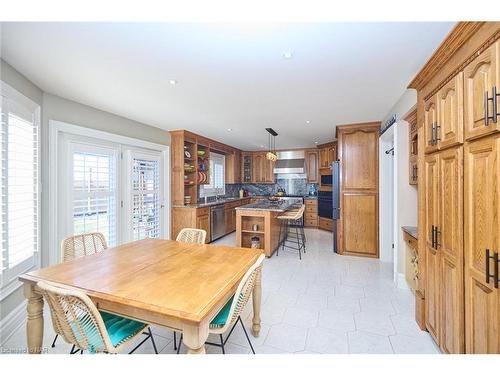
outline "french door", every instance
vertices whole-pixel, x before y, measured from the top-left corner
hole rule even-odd
[[[100,232],[104,235],[109,246],[115,246],[122,243],[148,238],[165,238],[166,234],[164,166],[161,152],[147,149],[135,148],[117,143],[108,142],[79,136],[65,135],[61,140],[62,144],[60,148],[61,163],[65,163],[64,172],[59,174],[58,183],[58,191],[63,204],[59,206],[58,228],[59,240],[70,235],[89,232]]]

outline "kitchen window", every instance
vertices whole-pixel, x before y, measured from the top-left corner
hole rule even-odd
[[[1,81],[1,130],[0,134],[1,172],[1,192],[0,196],[1,218],[0,238],[2,261],[0,269],[0,285],[3,287],[16,280],[18,276],[38,264],[39,238],[39,165],[38,161],[39,147],[38,137],[40,116],[40,107],[36,104],[6,84]]]
[[[206,197],[225,194],[225,156],[219,153],[211,152],[210,155],[210,173],[209,184],[201,185],[201,195]]]

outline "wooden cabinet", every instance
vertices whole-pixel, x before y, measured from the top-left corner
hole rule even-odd
[[[334,224],[332,219],[325,218],[321,217],[319,217],[318,224],[319,229],[321,229],[329,231],[333,231],[333,226]]]
[[[461,146],[425,156],[425,175],[424,175],[426,226],[425,234],[426,246],[426,327],[444,352],[449,353],[462,353],[464,349],[464,302],[463,279],[463,237],[462,232],[463,214],[462,210],[463,204],[462,178],[463,150]]]
[[[244,183],[252,183],[254,179],[253,174],[253,157],[251,153],[247,153],[245,152],[241,154],[241,163],[242,167],[241,176],[241,182]]]
[[[425,153],[430,153],[438,150],[438,144],[435,139],[435,135],[437,120],[437,109],[436,100],[437,96],[433,96],[424,103],[424,137]]]
[[[463,73],[460,72],[440,89],[437,94],[437,124],[436,135],[439,149],[442,149],[463,143]]]
[[[417,89],[419,126],[424,139],[419,146],[418,162],[422,170],[419,177],[419,238],[426,238],[419,242],[419,253],[426,257],[423,273],[425,287],[416,303],[425,305],[426,326],[444,353],[500,353],[500,293],[493,280],[487,277],[487,266],[494,273],[494,260],[487,257],[487,249],[493,255],[500,247],[500,118],[497,114],[500,96],[493,95],[500,82],[500,22],[459,22],[408,87]]]
[[[319,154],[319,168],[323,168],[328,169],[330,168],[333,161],[337,160],[337,142],[333,141],[335,142],[330,142],[325,144],[319,145],[318,144]]]
[[[440,315],[441,329],[440,346],[444,353],[464,353],[464,298],[463,273],[463,147],[459,146],[439,153],[439,220],[437,225],[436,246],[441,255],[440,264],[440,292]]]
[[[305,161],[307,177],[307,183],[319,183],[319,150],[307,150],[305,153]]]
[[[337,127],[341,179],[340,194],[341,214],[339,235],[341,239],[339,249],[340,254],[374,257],[379,257],[378,224],[378,147],[380,123],[366,123],[353,125],[343,125]]]
[[[438,224],[439,216],[438,211],[439,189],[438,172],[439,166],[437,153],[425,157],[425,168],[424,183],[426,194],[425,200],[426,226],[425,232],[426,254],[426,324],[427,328],[436,341],[439,342],[439,306],[440,302],[439,293],[439,271],[440,255],[434,245],[434,229]]]
[[[204,215],[197,216],[196,219],[196,228],[205,230],[207,233],[206,243],[210,243],[210,214],[202,214]]]
[[[225,213],[225,233],[227,234],[233,232],[236,228],[236,212],[235,208],[231,204],[228,208],[226,204]]]
[[[238,151],[236,151],[225,155],[225,183],[232,184],[241,183],[241,153]]]
[[[318,203],[317,199],[305,199],[304,201],[305,205],[304,220],[304,226],[309,227],[318,227]]]
[[[409,140],[409,185],[418,185],[418,136],[417,115],[417,111],[416,107],[404,118],[408,122],[409,130],[408,134]]]
[[[499,49],[500,42],[497,41],[482,53],[467,66],[464,70],[464,110],[465,138],[469,140],[475,138],[491,133],[499,131],[500,116],[499,115],[496,123],[492,120],[493,114],[493,100],[486,101],[486,95],[492,98],[492,91],[495,86],[500,92]],[[499,107],[500,101],[498,97],[493,99],[496,103],[497,112],[500,112]],[[487,103],[488,114],[485,113]]]
[[[275,182],[274,175],[274,163],[266,158],[266,152],[257,152],[253,154],[252,161],[252,169],[253,173],[252,180],[253,183],[262,184],[273,183]]]
[[[500,353],[500,294],[499,289],[495,288],[492,279],[486,283],[486,249],[490,249],[491,253],[500,251],[500,135],[485,138],[466,144],[464,155],[465,160],[464,167],[464,214],[465,261],[466,351],[470,353]],[[490,258],[490,269],[492,273],[495,265]]]

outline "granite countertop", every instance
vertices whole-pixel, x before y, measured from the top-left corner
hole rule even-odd
[[[411,226],[402,226],[402,230],[407,233],[411,236],[415,238],[416,239],[418,239],[418,231],[417,227]]]
[[[284,212],[288,210],[297,204],[291,202],[285,201],[278,201],[281,203],[277,203],[266,200],[266,201],[250,204],[238,207],[236,207],[236,210],[255,211],[263,211],[280,212]]]
[[[213,206],[227,203],[231,202],[244,200],[253,198],[256,199],[266,199],[267,201],[268,196],[247,196],[242,198],[236,197],[229,197],[205,203],[201,203],[185,205],[174,205],[171,207],[176,208],[200,208]],[[302,197],[305,199],[318,199],[318,197],[316,196],[311,196],[307,195]]]
[[[261,198],[263,199],[268,197],[260,196],[247,196],[242,198],[236,197],[229,197],[209,202],[205,203],[201,203],[185,205],[174,205],[171,207],[176,208],[200,208],[213,206],[227,203],[231,202],[244,200],[254,198]]]

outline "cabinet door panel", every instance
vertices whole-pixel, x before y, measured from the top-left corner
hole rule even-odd
[[[318,175],[319,171],[318,170],[319,166],[318,163],[319,155],[318,151],[307,151],[306,154],[307,182],[310,183],[318,183],[319,181]]]
[[[439,220],[437,241],[441,259],[441,306],[440,310],[442,326],[440,344],[443,351],[449,353],[464,353],[464,302],[463,279],[463,193],[462,189],[463,183],[462,175],[463,153],[462,146],[440,152],[439,157],[439,200],[440,204],[439,211]]]
[[[442,149],[451,146],[463,143],[463,73],[461,72],[443,87],[437,94],[438,112],[438,127],[437,134],[439,139],[439,148]]]
[[[465,180],[464,189],[464,210],[465,246],[464,250],[465,260],[465,296],[466,314],[465,318],[466,342],[466,352],[471,353],[500,353],[499,310],[499,294],[498,289],[494,289],[492,280],[487,284],[485,275],[486,261],[485,253],[487,249],[498,252],[499,238],[499,226],[500,172],[499,168],[500,148],[500,136],[492,136],[469,143],[465,145],[464,156],[465,160],[464,173]],[[493,262],[489,263],[493,268]]]
[[[438,213],[439,186],[438,165],[439,156],[436,154],[432,154],[425,157],[425,210],[426,216],[425,216],[426,266],[426,324],[427,328],[436,341],[439,342],[440,318],[439,310],[440,308],[440,265],[440,253],[434,248],[432,238],[432,227],[438,225],[439,218]]]
[[[378,256],[378,230],[377,226],[378,208],[378,203],[377,194],[363,193],[358,194],[354,193],[344,193],[342,199],[343,221],[342,229],[343,231],[343,252],[375,257]]]
[[[378,139],[379,135],[377,131],[356,130],[351,132],[346,132],[342,134],[342,190],[378,190]]]
[[[500,119],[495,124],[491,119],[487,126],[485,122],[485,91],[491,98],[493,85],[500,89],[499,80],[499,42],[496,42],[468,65],[464,70],[464,110],[465,132],[465,138],[470,139],[494,132],[498,131]],[[492,117],[492,103],[490,100],[488,114]]]
[[[433,127],[437,122],[437,107],[436,100],[437,96],[433,96],[424,103],[424,141],[425,153],[430,153],[438,150],[438,144],[434,142],[434,136]]]
[[[198,216],[196,220],[198,229],[202,229],[206,231],[207,233],[206,239],[206,243],[209,243],[210,241],[210,216],[208,215],[204,215],[202,216]]]

